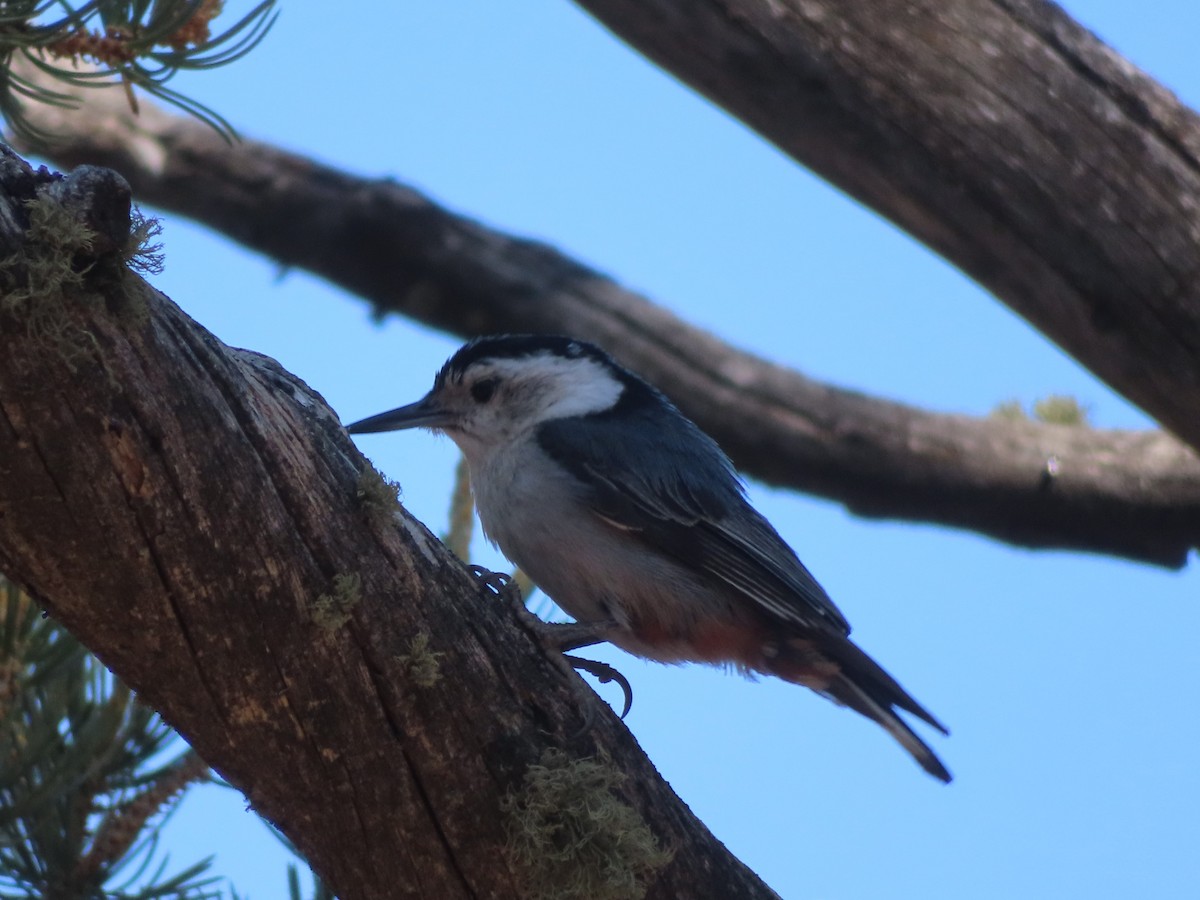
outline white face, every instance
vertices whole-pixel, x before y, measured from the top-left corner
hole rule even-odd
[[[480,359],[460,375],[453,374],[435,389],[431,397],[439,406],[454,415],[454,422],[441,429],[455,441],[469,459],[477,459],[528,434],[538,424],[550,420],[604,411],[616,404],[624,388],[603,364],[587,357],[566,358],[549,352],[517,358]]]

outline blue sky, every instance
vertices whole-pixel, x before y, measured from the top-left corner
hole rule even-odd
[[[751,485],[752,498],[793,545],[854,624],[856,639],[954,732],[930,741],[957,777],[948,788],[925,776],[878,728],[792,685],[750,681],[711,669],[646,665],[612,649],[601,652],[633,681],[637,700],[626,723],[679,794],[727,845],[786,898],[1183,898],[1200,892],[1198,725],[1200,577],[1079,554],[1018,551],[974,536],[933,527],[857,520],[833,503]],[[177,82],[243,131],[368,176],[394,176],[491,225],[548,241],[741,346],[831,382],[940,410],[984,414],[999,402],[1067,392],[1085,402],[1101,427],[1143,427],[1147,420],[984,292],[908,237],[817,179],[632,52],[564,0],[441,0],[437,3],[355,3],[351,20],[323,4],[288,3],[267,43],[233,67]],[[286,273],[174,216],[164,216],[167,269],[154,282],[225,342],[270,354],[319,390],[347,422],[417,398],[458,341],[404,320],[372,324],[363,304],[300,272]],[[252,898],[282,895],[286,853],[246,810],[241,795],[212,788],[190,795],[169,826],[167,846],[178,864],[215,851],[216,869]],[[1200,3],[1075,0],[1067,9],[1193,105],[1200,104]],[[455,452],[450,442],[415,433],[360,439],[362,450],[403,487],[406,506],[436,531],[443,529]],[[494,551],[478,545],[477,561],[500,566]]]

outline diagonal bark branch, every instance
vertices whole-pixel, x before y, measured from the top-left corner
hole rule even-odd
[[[487,601],[459,563],[399,506],[363,505],[358,474],[368,466],[320,397],[268,358],[226,347],[124,268],[120,249],[129,229],[129,186],[108,170],[82,169],[60,182],[8,155],[0,159],[0,244],[5,282],[0,305],[0,570],[19,582],[185,736],[195,749],[291,838],[340,898],[518,898],[528,877],[505,851],[507,813],[501,804],[548,747],[562,748],[568,760],[602,756],[629,778],[601,798],[632,810],[674,857],[651,878],[648,897],[767,898],[776,896],[716,841],[671,792],[612,712],[594,711],[594,725],[583,732],[579,705],[600,702],[573,691],[501,604]],[[30,199],[58,215],[56,228],[30,227]],[[73,238],[64,217],[89,223],[94,240]]]
[[[922,241],[979,282],[1096,374],[1191,445],[1200,443],[1200,278],[1200,118],[1048,0],[576,0],[614,33],[804,164]]]
[[[287,265],[304,267],[370,300],[379,310],[399,312],[461,336],[500,331],[560,331],[595,340],[660,386],[725,448],[744,471],[764,481],[831,497],[862,515],[932,522],[973,530],[1019,546],[1091,550],[1180,568],[1200,541],[1200,459],[1185,446],[1163,433],[1107,431],[936,414],[825,385],[732,348],[546,245],[512,237],[450,212],[395,181],[358,178],[258,142],[228,146],[204,127],[145,106],[139,118],[132,117],[120,92],[106,92],[73,114],[50,108],[37,111],[36,124],[66,136],[48,154],[63,165],[96,162],[123,171],[142,200],[190,216]]]

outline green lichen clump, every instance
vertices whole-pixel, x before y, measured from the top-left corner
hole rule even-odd
[[[1089,410],[1073,397],[1066,395],[1050,395],[1035,402],[1033,408],[1034,417],[1040,421],[1047,423],[1074,426],[1085,426],[1089,424]]]
[[[1013,421],[1024,421],[1033,420],[1049,424],[1072,426],[1089,426],[1089,408],[1070,395],[1049,395],[1034,402],[1031,415],[1027,414],[1020,401],[1012,400],[997,405],[992,411],[991,417]]]
[[[311,612],[311,619],[330,637],[344,626],[350,620],[353,610],[361,600],[361,577],[355,573],[335,575],[331,593],[321,595],[314,601]]]
[[[661,848],[639,813],[612,792],[624,782],[625,776],[609,764],[590,759],[574,759],[559,750],[547,750],[538,764],[530,766],[519,788],[508,795],[502,805],[508,838],[507,851],[513,867],[523,879],[526,895],[534,900],[633,900],[644,897],[649,879],[671,860],[672,854]]]
[[[441,680],[440,659],[445,654],[430,649],[430,638],[427,632],[420,632],[411,640],[407,654],[397,654],[397,660],[404,668],[411,682],[419,687],[428,688],[437,684]]]
[[[1029,418],[1019,400],[1008,400],[996,405],[989,414],[991,418],[1009,421],[1027,421]]]
[[[400,487],[398,483],[387,479],[368,463],[360,473],[356,486],[356,495],[369,520],[377,526],[386,524],[400,508]]]

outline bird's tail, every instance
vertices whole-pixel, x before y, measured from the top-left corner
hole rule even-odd
[[[897,709],[911,713],[947,736],[950,731],[914,699],[876,662],[849,639],[840,638],[835,641],[821,641],[820,653],[828,662],[821,668],[821,684],[816,683],[812,663],[812,644],[807,641],[801,643],[803,658],[807,663],[801,677],[789,677],[786,664],[786,652],[778,662],[781,677],[807,685],[879,724],[909,753],[926,772],[946,783],[952,781],[952,776],[934,752],[898,714]]]

